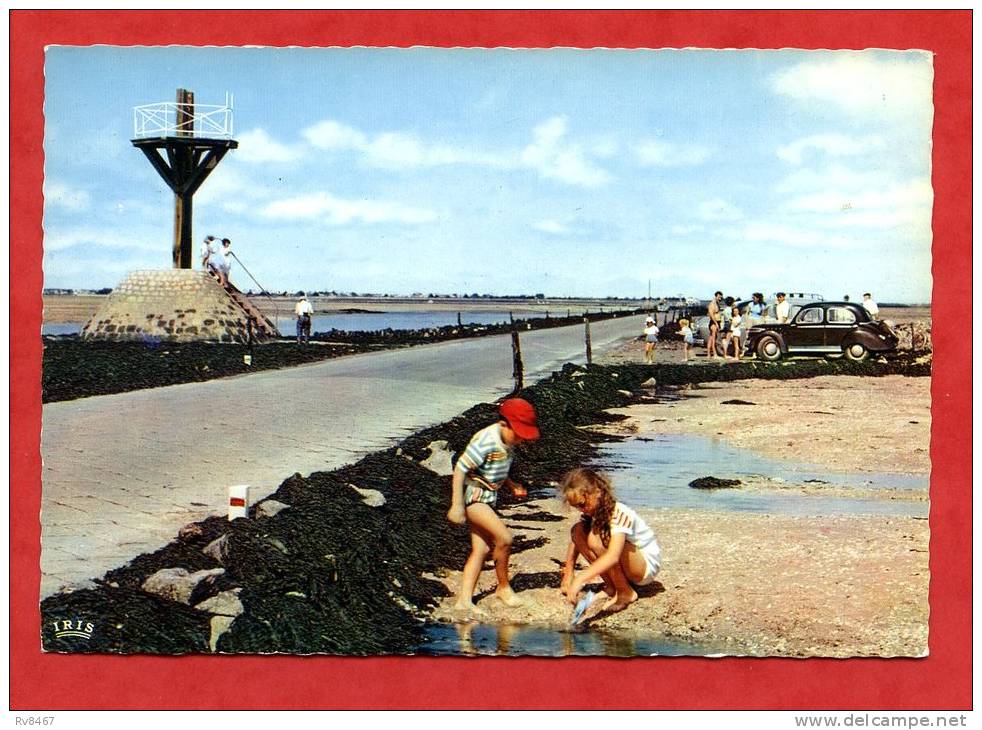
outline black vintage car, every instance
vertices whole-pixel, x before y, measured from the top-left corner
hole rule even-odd
[[[841,354],[852,360],[863,361],[871,354],[895,350],[899,338],[888,323],[873,319],[861,305],[847,302],[822,302],[804,305],[787,324],[764,324],[751,327],[746,334],[746,353],[755,353],[761,360],[774,361],[788,355],[826,355]]]

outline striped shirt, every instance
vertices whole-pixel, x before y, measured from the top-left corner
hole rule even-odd
[[[626,535],[626,539],[636,547],[638,551],[650,554],[657,559],[660,554],[660,548],[657,542],[653,531],[635,511],[620,502],[616,502],[610,525],[611,534],[622,533]]]
[[[497,490],[508,476],[513,458],[513,450],[502,442],[500,423],[496,423],[477,432],[457,461],[456,469],[477,477],[486,482],[492,489]]]

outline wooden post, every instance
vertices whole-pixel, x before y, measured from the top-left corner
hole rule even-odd
[[[523,377],[524,379],[524,368],[522,358],[519,334],[517,330],[513,329],[511,335],[512,341],[513,363],[513,377],[515,381],[515,393],[519,392],[524,386]]]
[[[192,253],[192,194],[175,193],[174,237],[173,260],[174,268],[183,269],[193,268]],[[194,93],[179,87],[176,97],[177,106],[176,117],[177,136],[182,138],[194,136]],[[173,165],[186,168],[180,171],[182,176],[189,176],[191,171],[188,166],[194,162],[187,154],[181,154],[174,160]]]
[[[510,324],[513,325],[514,325],[514,319],[513,314],[510,310],[509,313]]]
[[[592,364],[592,344],[590,324],[590,320],[586,318],[584,319],[585,325],[585,336],[586,358],[587,364]]]
[[[461,316],[461,312],[457,312],[457,323],[458,327],[462,326]]]
[[[911,335],[911,351],[915,350],[915,325],[913,321],[909,324]]]

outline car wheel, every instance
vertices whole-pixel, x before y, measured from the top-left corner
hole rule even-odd
[[[771,362],[779,360],[782,355],[781,347],[777,339],[771,336],[764,336],[758,343],[756,349],[757,356],[763,360]]]
[[[869,356],[869,351],[863,344],[856,342],[843,348],[843,353],[847,359],[858,362],[865,361]]]

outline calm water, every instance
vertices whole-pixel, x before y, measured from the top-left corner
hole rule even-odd
[[[457,324],[457,312],[431,311],[429,312],[383,312],[313,315],[312,332],[325,332],[335,329],[345,331],[375,331],[387,329],[406,330],[433,328]],[[491,311],[467,312],[461,311],[460,316],[462,324],[501,324],[510,322],[508,311]],[[295,316],[285,314],[276,319],[277,328],[284,334],[295,332]],[[531,319],[545,316],[545,312],[527,313],[514,313],[515,319]],[[566,310],[550,312],[550,316],[566,316]]]
[[[381,312],[313,315],[312,332],[326,332],[332,329],[347,331],[375,331],[387,329],[425,329],[457,324],[457,312],[431,311],[427,312]],[[501,324],[510,322],[508,310],[471,312],[461,311],[461,324]],[[80,333],[83,323],[44,323],[42,327],[42,335],[67,335]],[[277,327],[284,336],[294,336],[296,316],[283,310],[281,315],[273,318]],[[514,312],[515,319],[528,319],[546,317],[546,311],[534,312]],[[548,311],[551,317],[566,317],[567,309]]]
[[[427,627],[424,642],[415,652],[420,655],[509,656],[597,656],[620,657],[647,656],[705,656],[711,654],[723,653],[720,648],[704,644],[667,639],[660,636],[633,636],[626,634],[613,634],[598,630],[565,631],[526,625],[495,625],[470,623],[466,624],[437,624]],[[735,653],[731,647],[729,653]]]
[[[42,325],[41,332],[42,335],[72,335],[79,334],[83,326],[83,323],[46,323]]]
[[[858,472],[853,473],[831,472],[817,466],[793,461],[770,459],[707,437],[688,435],[664,435],[649,439],[635,439],[601,446],[599,456],[592,466],[610,472],[617,496],[630,506],[711,509],[804,516],[854,514],[871,514],[927,516],[929,505],[925,502],[871,498],[867,499],[792,493],[735,489],[702,490],[689,487],[690,481],[703,476],[745,480],[750,477],[765,477],[791,483],[823,482],[832,486],[879,490],[928,490],[929,477],[904,474]]]

